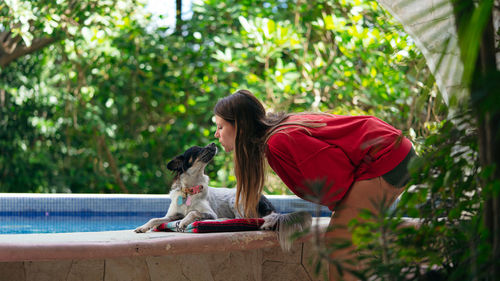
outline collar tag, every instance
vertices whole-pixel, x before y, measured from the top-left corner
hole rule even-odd
[[[182,196],[178,196],[177,199],[177,205],[178,205],[180,206],[184,204],[184,198]]]

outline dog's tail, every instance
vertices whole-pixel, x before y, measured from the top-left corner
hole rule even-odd
[[[287,214],[280,214],[273,212],[267,216],[263,217],[264,223],[261,227],[261,229],[271,229],[276,231],[278,235],[278,240],[283,251],[290,251],[293,243],[293,238],[294,234],[302,232],[307,230],[311,227],[312,218],[311,214],[305,211],[299,211]]]

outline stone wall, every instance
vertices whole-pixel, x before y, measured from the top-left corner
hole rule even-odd
[[[95,281],[213,281],[221,280],[250,281],[268,281],[285,280],[290,281],[325,280],[320,276],[316,276],[311,263],[314,257],[312,244],[296,243],[290,253],[283,253],[279,247],[265,248],[249,250],[207,253],[154,256],[122,257],[118,258],[35,261],[7,262],[0,263],[0,281],[78,281],[82,280]],[[326,269],[325,264],[322,269]]]

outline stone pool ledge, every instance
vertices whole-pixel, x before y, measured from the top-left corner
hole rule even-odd
[[[295,242],[291,252],[286,254],[280,248],[274,231],[252,231],[196,234],[164,232],[135,233],[131,230],[120,231],[75,233],[0,235],[0,275],[12,281],[47,280],[118,280],[122,281],[131,280],[139,281],[182,280],[323,280],[316,276],[309,261],[314,257],[312,242],[303,239]],[[323,231],[328,224],[329,218],[321,218],[316,220],[319,231]]]
[[[158,232],[136,233],[132,230],[123,230],[121,231],[93,232],[39,234],[10,234],[0,235],[0,262],[13,261],[38,261],[49,260],[121,257],[157,255],[168,255],[248,250],[260,248],[279,247],[275,231],[253,231],[209,233],[192,233]],[[321,218],[322,227],[326,227],[328,218]]]

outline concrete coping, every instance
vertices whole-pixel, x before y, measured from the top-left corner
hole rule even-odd
[[[0,262],[27,261],[41,261],[75,259],[88,259],[145,256],[161,256],[168,255],[247,250],[279,246],[276,233],[272,231],[253,231],[235,232],[201,233],[149,232],[140,234],[128,229],[120,231],[63,233],[39,234],[10,234],[0,235]],[[324,231],[328,225],[330,218],[313,218],[312,233]]]

